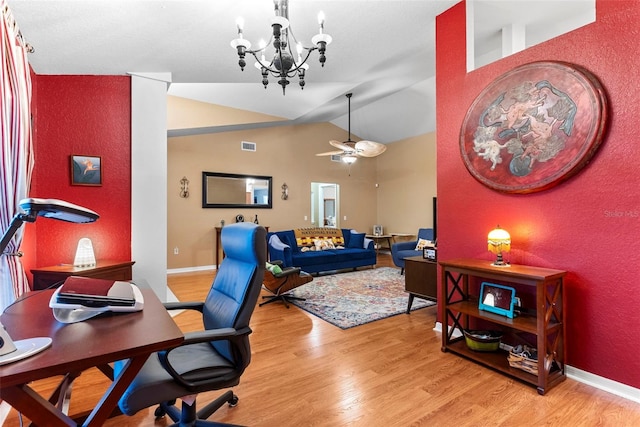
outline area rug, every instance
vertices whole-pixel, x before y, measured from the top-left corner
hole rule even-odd
[[[293,290],[293,295],[307,300],[291,302],[306,311],[342,329],[350,328],[406,312],[409,294],[404,291],[404,276],[399,274],[401,270],[389,267],[371,269],[314,277],[313,281]],[[412,311],[418,309],[435,305],[436,302],[415,298],[412,307]]]

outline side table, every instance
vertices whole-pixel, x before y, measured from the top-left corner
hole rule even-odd
[[[72,275],[105,279],[126,281],[132,279],[132,265],[136,262],[132,261],[124,261],[98,260],[95,267],[77,267],[67,264],[63,264],[32,269],[33,279],[33,290],[40,290],[45,289],[58,282],[64,281],[68,277]]]
[[[393,243],[393,236],[389,234],[381,235],[374,235],[366,234],[365,237],[373,240],[375,244],[376,249],[376,253],[378,253],[381,246],[380,247],[380,242],[386,240],[389,249],[390,251]]]
[[[405,289],[409,294],[409,299],[407,309],[407,314],[409,314],[411,309],[412,304],[415,297],[437,301],[437,263],[426,259],[421,256],[405,257]]]

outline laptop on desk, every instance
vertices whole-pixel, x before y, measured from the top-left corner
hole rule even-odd
[[[77,304],[88,307],[127,306],[135,306],[136,300],[133,289],[129,282],[109,280],[78,276],[69,276],[61,287],[56,298],[57,303],[68,304]]]

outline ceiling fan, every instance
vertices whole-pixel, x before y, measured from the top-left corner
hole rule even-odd
[[[343,142],[332,140],[329,141],[330,144],[340,150],[321,153],[316,154],[316,156],[323,156],[340,155],[342,160],[346,163],[354,163],[357,159],[357,157],[375,157],[383,153],[387,149],[386,145],[376,142],[365,140],[357,142],[351,140],[351,136],[350,127],[351,121],[350,114],[351,114],[350,101],[353,93],[349,93],[345,95],[348,99],[348,140]]]

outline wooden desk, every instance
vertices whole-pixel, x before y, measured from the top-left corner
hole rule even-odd
[[[22,299],[5,311],[0,318],[13,340],[47,336],[53,339],[51,347],[35,355],[20,361],[0,366],[0,396],[35,424],[42,426],[63,426],[76,425],[75,421],[54,405],[55,397],[49,401],[37,394],[28,384],[32,381],[59,375],[68,376],[71,380],[87,369],[97,367],[112,379],[113,369],[107,364],[118,360],[129,359],[127,366],[118,379],[114,381],[83,424],[87,426],[102,425],[116,407],[118,400],[152,353],[164,349],[175,347],[183,341],[184,336],[154,293],[149,287],[140,285],[145,303],[142,312],[115,314],[97,317],[86,321],[72,324],[64,324],[56,321],[48,304],[53,290],[36,291],[25,294]]]
[[[437,301],[437,263],[424,258],[421,256],[405,257],[405,289],[409,294],[409,299],[407,309],[407,314],[409,313],[414,299],[416,296],[420,298]]]
[[[118,280],[127,281],[132,279],[132,265],[136,262],[132,261],[122,261],[98,260],[96,266],[92,267],[77,267],[67,264],[36,268],[31,270],[33,277],[33,290],[40,290],[45,289],[56,283],[63,281],[69,276],[73,275],[113,280]]]

